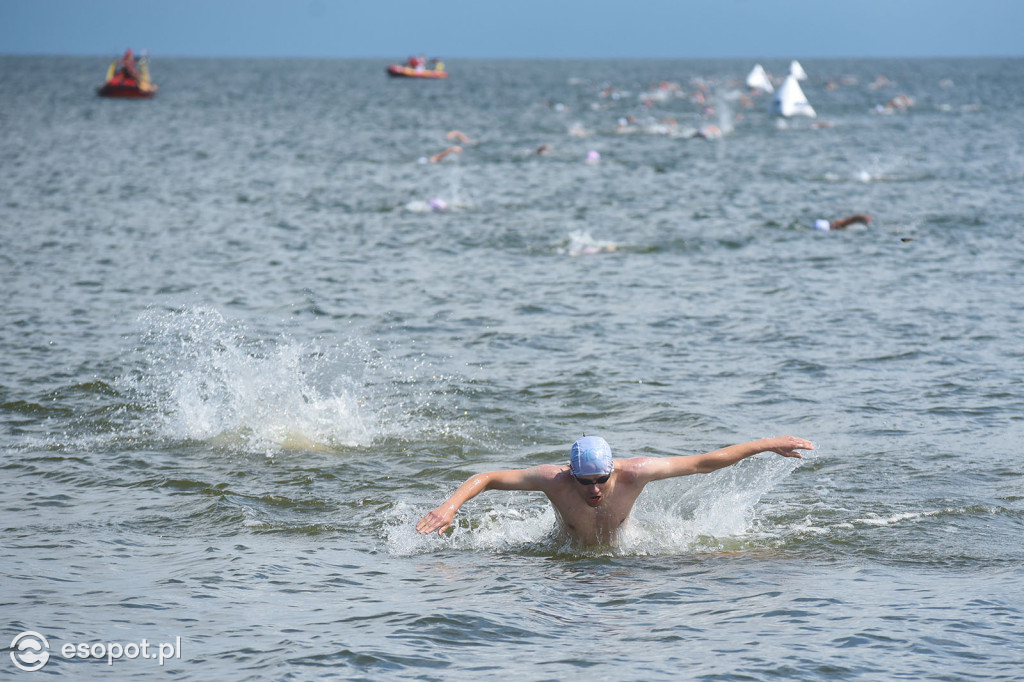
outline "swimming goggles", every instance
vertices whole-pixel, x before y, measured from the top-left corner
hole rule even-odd
[[[589,486],[597,484],[604,484],[609,480],[611,473],[599,477],[590,479],[582,478],[573,474],[573,478],[580,484],[585,486]]]

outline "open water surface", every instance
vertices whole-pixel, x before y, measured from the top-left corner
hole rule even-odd
[[[737,84],[754,64],[746,61],[454,62],[448,82],[389,81],[378,61],[153,59],[154,101],[103,101],[94,95],[106,58],[0,58],[0,403],[1,615],[3,645],[27,629],[47,637],[52,657],[40,673],[79,679],[148,679],[158,670],[178,679],[583,679],[1020,679],[1024,672],[1024,399],[1023,193],[1024,60],[803,61],[816,120],[777,121],[763,95],[746,107]],[[414,523],[474,472],[562,461],[581,433],[604,435],[618,456],[690,454],[787,432],[813,440],[818,448],[802,462],[764,454],[712,475],[653,483],[638,501],[631,534],[616,547],[577,549],[554,538],[552,513],[539,493],[489,492],[466,504],[447,538],[417,536]],[[173,643],[179,636],[180,658],[99,660],[60,655],[64,643]],[[819,233],[812,222],[857,212],[875,216],[868,228]],[[417,162],[447,147],[452,129],[474,140],[441,164]],[[915,100],[907,111],[877,110],[901,92]],[[709,122],[726,131],[717,141],[688,137]],[[5,653],[0,675],[25,678]],[[763,64],[781,74],[789,60]]]

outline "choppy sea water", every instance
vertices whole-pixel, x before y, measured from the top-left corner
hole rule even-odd
[[[450,62],[448,82],[389,81],[378,61],[152,60],[157,99],[128,103],[94,97],[106,58],[0,58],[0,285],[0,438],[4,529],[0,579],[3,645],[28,629],[47,638],[51,657],[40,673],[82,679],[147,679],[159,670],[181,679],[448,679],[514,675],[527,679],[1019,679],[1024,666],[1024,497],[1021,298],[1024,60],[803,61],[816,121],[774,119],[763,95],[747,106],[738,83],[754,64],[747,61]],[[489,492],[466,504],[448,538],[417,536],[414,523],[474,472],[560,461],[581,432],[604,435],[618,456],[692,454],[768,435],[791,433],[816,442],[805,461],[762,455],[715,474],[652,484],[637,503],[631,534],[616,547],[580,550],[555,539],[553,514],[540,494]],[[63,644],[137,644],[178,643],[169,659],[68,657]],[[815,232],[813,221],[857,212],[871,213],[873,224],[840,232]],[[419,161],[448,147],[452,129],[472,139],[440,164]],[[724,130],[721,140],[689,137],[708,123]],[[899,93],[914,99],[909,110],[884,108]],[[0,670],[22,676],[6,654]],[[780,76],[789,60],[763,64]]]

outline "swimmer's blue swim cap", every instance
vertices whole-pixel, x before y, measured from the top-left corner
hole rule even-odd
[[[570,457],[570,471],[573,476],[589,476],[610,474],[613,469],[613,461],[611,449],[607,442],[602,437],[586,436],[576,441],[572,446]]]

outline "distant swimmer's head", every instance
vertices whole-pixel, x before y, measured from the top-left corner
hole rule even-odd
[[[430,207],[433,211],[439,212],[447,210],[447,203],[443,199],[434,197],[430,199],[428,203]]]
[[[819,230],[826,230],[826,231],[830,229],[830,221],[822,219],[817,219],[814,224],[814,229]]]
[[[587,154],[586,159],[586,163],[591,164],[596,164],[600,162],[600,153],[595,150],[590,150]]]
[[[606,477],[613,472],[613,460],[610,446],[602,437],[586,436],[576,441],[572,446],[570,457],[570,473],[575,477],[599,477],[597,483],[601,477]]]

